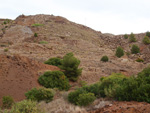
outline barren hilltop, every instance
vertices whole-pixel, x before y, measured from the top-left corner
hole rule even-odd
[[[82,74],[79,79],[77,85],[81,81],[86,81],[88,85],[99,81],[100,77],[104,76],[108,76],[112,73],[121,73],[127,76],[135,75],[144,69],[149,64],[150,60],[150,45],[145,45],[142,41],[146,33],[135,34],[136,39],[137,41],[132,43],[127,39],[124,38],[124,34],[120,35],[104,34],[99,31],[96,31],[86,26],[74,23],[70,21],[65,18],[59,16],[47,15],[39,15],[29,16],[21,15],[14,20],[6,19],[0,19],[0,101],[3,96],[9,95],[13,96],[15,101],[19,101],[25,98],[24,93],[34,87],[38,87],[39,85],[37,81],[39,74],[47,70],[60,70],[57,67],[44,64],[43,62],[53,57],[62,57],[69,52],[73,52],[76,57],[81,61],[80,67],[84,68],[83,69]],[[123,111],[127,112],[128,104],[132,104],[134,109],[130,109],[132,113],[134,112],[138,113],[142,113],[143,109],[138,109],[139,106],[143,107],[145,104],[136,102],[126,103],[125,107],[123,105],[116,102],[114,102],[114,112],[109,113],[120,113]],[[63,107],[70,106],[70,112],[86,112],[89,110],[82,108],[77,108],[72,105],[68,105],[68,103],[62,102],[61,97],[53,101],[53,105],[55,105],[55,102],[65,104],[60,111],[57,108],[53,111],[58,110],[58,112],[68,112],[66,111],[62,111]],[[120,46],[124,49],[125,53],[123,57],[119,58],[115,56],[116,48]],[[131,54],[130,52],[131,46],[134,44],[138,45],[140,49],[140,53],[136,54]],[[104,62],[100,61],[101,57],[105,55],[109,56],[109,62]],[[105,108],[95,111],[96,113],[100,112],[104,112]],[[143,59],[144,62],[139,62],[135,61],[139,58]],[[124,107],[118,108],[115,106],[123,106]],[[110,105],[112,102],[105,102]],[[150,106],[147,102],[145,106]],[[92,110],[97,108],[90,107]],[[43,104],[48,107],[47,110],[50,109],[47,105]],[[16,91],[19,93],[16,95]],[[107,108],[112,106],[106,107]]]

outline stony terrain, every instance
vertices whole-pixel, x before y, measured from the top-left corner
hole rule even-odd
[[[15,96],[17,101],[23,99],[25,96],[18,96],[22,94],[27,90],[33,88],[31,87],[39,86],[37,82],[38,73],[45,70],[54,70],[59,68],[51,66],[44,65],[43,62],[48,59],[52,57],[62,57],[69,52],[73,52],[75,56],[81,60],[81,64],[80,65],[83,69],[82,75],[79,79],[79,81],[83,80],[90,84],[99,81],[100,77],[109,75],[113,72],[123,73],[127,76],[134,75],[141,71],[145,67],[147,66],[150,60],[150,56],[149,45],[143,45],[142,40],[146,33],[136,34],[137,42],[134,42],[140,47],[141,53],[136,55],[125,55],[121,58],[117,58],[115,55],[115,51],[118,46],[122,46],[126,53],[129,52],[132,45],[128,40],[123,38],[123,35],[102,34],[100,31],[96,31],[92,29],[85,26],[74,23],[62,17],[50,15],[43,15],[27,16],[21,15],[14,20],[0,19],[0,76],[1,80],[0,85],[0,91],[4,93],[0,93],[0,98],[4,95],[11,93],[14,98]],[[99,61],[103,55],[107,55],[110,60],[106,63]],[[141,63],[134,61],[139,57],[144,59],[144,63]],[[38,37],[33,36],[37,32]],[[13,86],[12,90],[9,86]],[[18,89],[15,87],[20,86]],[[19,91],[20,93],[15,94]],[[15,90],[15,92],[12,91]]]

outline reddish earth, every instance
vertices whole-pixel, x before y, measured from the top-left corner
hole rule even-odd
[[[108,105],[106,105],[106,106],[95,111],[89,112],[92,113],[150,113],[150,104],[143,102],[113,102],[112,104]]]
[[[25,97],[24,93],[31,89],[35,87],[39,87],[40,86],[37,81],[39,74],[43,72],[43,71],[50,70],[58,70],[58,68],[54,66],[47,65],[33,60],[26,57],[22,57],[17,55],[13,56],[0,55],[0,103],[3,96],[5,96],[9,95],[13,97],[15,101],[19,101],[23,99],[25,99]]]

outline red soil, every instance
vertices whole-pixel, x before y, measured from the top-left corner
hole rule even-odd
[[[125,101],[123,102],[115,102],[110,105],[106,105],[106,106],[95,111],[91,111],[90,113],[150,113],[150,104],[143,102],[133,102],[135,101],[129,102],[125,102]]]
[[[27,58],[28,57],[17,56],[19,55],[12,56],[0,55],[0,106],[2,103],[2,98],[3,96],[7,96],[9,95],[13,97],[15,101],[19,101],[23,99],[25,99],[25,97],[24,93],[31,89],[35,87],[39,87],[40,86],[37,81],[39,74],[37,74],[45,71],[48,70],[59,70],[57,67],[44,64]]]

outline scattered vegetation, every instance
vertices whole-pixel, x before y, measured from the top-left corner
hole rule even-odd
[[[124,39],[128,39],[128,35],[126,33],[124,36]]]
[[[36,33],[34,33],[34,37],[38,37],[38,34]]]
[[[131,53],[134,54],[140,53],[140,50],[138,46],[134,44],[133,46],[132,44]]]
[[[14,101],[12,97],[10,96],[3,96],[2,101],[2,108],[7,108],[7,109],[11,108],[14,103]]]
[[[77,81],[78,77],[80,76],[82,72],[82,68],[78,68],[79,64],[80,64],[80,60],[74,57],[73,53],[69,53],[67,54],[63,57],[62,64],[60,67],[63,71],[65,75],[70,79],[68,80]]]
[[[150,40],[148,36],[145,36],[143,39],[143,43],[147,45],[150,44]]]
[[[63,72],[59,71],[48,71],[44,73],[44,74],[39,77],[38,82],[42,85],[47,88],[58,88],[60,90],[68,90],[70,87],[68,78],[65,76]]]
[[[143,62],[145,61],[141,58],[137,58],[136,61],[139,62]]]
[[[79,99],[79,95],[87,95],[89,96],[88,93],[92,93],[88,98],[92,98],[91,101],[92,99],[91,103],[94,99],[91,95],[95,94],[93,95],[98,98],[101,97],[107,97],[112,98],[116,100],[123,101],[138,101],[142,102],[142,101],[150,103],[150,94],[149,90],[150,86],[150,66],[146,67],[148,68],[143,69],[143,71],[139,73],[138,73],[137,77],[131,76],[132,77],[127,77],[122,74],[118,73],[114,73],[111,75],[107,77],[102,77],[99,82],[88,86],[85,86],[81,88],[79,88],[74,91],[69,93],[68,98],[69,102],[70,102],[76,105],[81,105],[83,104],[78,104],[80,99],[83,103],[84,105],[84,101],[80,98]]]
[[[45,64],[57,66],[60,67],[58,66],[62,65],[62,59],[55,57],[53,58],[51,58],[44,62]]]
[[[35,24],[30,25],[34,27],[40,26],[43,26],[44,24],[35,23]]]
[[[46,41],[40,41],[39,44],[48,44],[48,42]]]
[[[116,50],[116,54],[115,55],[119,58],[123,56],[124,54],[124,50],[120,47],[119,46]]]
[[[26,98],[34,101],[38,101],[38,102],[43,100],[47,102],[47,103],[53,100],[54,94],[54,90],[45,88],[41,88],[37,89],[38,88],[34,88],[32,89],[26,93],[25,92],[25,96],[28,97]]]
[[[109,59],[108,56],[103,56],[101,59],[101,61],[106,62],[108,62]]]
[[[132,32],[129,37],[129,42],[136,42],[136,39],[134,34]]]

